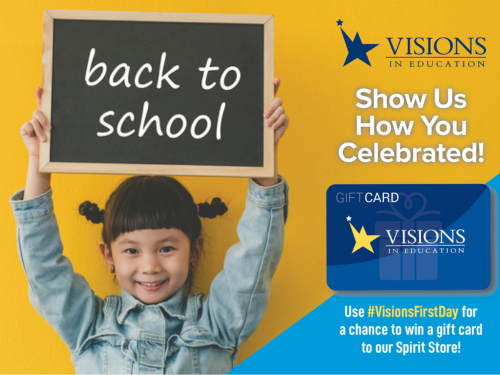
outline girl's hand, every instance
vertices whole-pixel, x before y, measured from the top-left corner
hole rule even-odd
[[[284,108],[282,106],[283,102],[281,98],[275,98],[274,100],[264,113],[265,120],[265,125],[271,127],[275,130],[275,138],[274,136],[275,148],[279,141],[284,134],[288,127],[289,123],[289,119],[285,112]],[[274,91],[275,97],[280,85],[280,79],[275,77],[274,82]]]
[[[289,120],[282,106],[283,102],[281,98],[275,98],[274,100],[264,113],[265,125],[274,128],[274,176],[269,178],[254,178],[254,181],[261,186],[271,186],[277,184],[279,180],[278,175],[278,171],[277,148],[279,140],[281,139],[287,129],[289,124]],[[276,94],[280,85],[280,78],[274,78],[274,93]]]
[[[43,129],[50,131],[51,127],[44,115],[40,110],[41,104],[41,97],[42,89],[38,87],[36,90],[36,97],[38,109],[33,112],[33,118],[21,127],[21,135],[29,154],[28,170],[26,183],[23,200],[27,200],[36,197],[44,193],[50,189],[51,173],[39,173],[39,159],[40,141],[46,141],[47,137]]]
[[[41,104],[41,96],[42,90],[39,86],[36,90],[36,97],[38,109],[33,112],[33,118],[29,121],[22,125],[21,130],[21,136],[28,151],[30,157],[39,157],[39,142],[42,141],[43,142],[47,140],[47,136],[45,134],[43,129],[50,131],[51,127],[44,115],[40,110]]]

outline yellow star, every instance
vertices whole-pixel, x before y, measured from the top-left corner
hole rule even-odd
[[[374,253],[371,244],[372,241],[379,237],[379,235],[367,235],[363,225],[360,232],[357,232],[357,231],[351,223],[350,224],[353,234],[356,242],[353,250],[352,253],[363,247]]]

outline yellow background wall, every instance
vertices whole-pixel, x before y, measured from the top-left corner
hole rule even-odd
[[[484,183],[499,172],[500,149],[496,141],[500,134],[498,122],[499,36],[497,20],[500,9],[497,1],[359,1],[353,2],[329,0],[307,1],[251,1],[217,0],[168,1],[102,0],[96,1],[19,0],[3,2],[0,14],[0,103],[3,134],[0,138],[2,167],[0,194],[1,261],[0,268],[0,373],[73,373],[69,352],[53,330],[31,307],[28,300],[27,282],[17,255],[15,224],[7,198],[24,186],[28,156],[19,134],[20,125],[29,120],[36,106],[34,91],[41,82],[42,25],[43,9],[67,9],[170,12],[270,14],[275,15],[275,75],[283,80],[280,94],[291,121],[290,128],[281,144],[279,169],[290,184],[290,215],[286,230],[285,251],[274,280],[270,305],[257,331],[241,348],[240,361],[246,358],[332,295],[326,284],[326,218],[325,197],[327,188],[335,183]],[[76,271],[83,274],[100,297],[120,291],[99,255],[100,227],[89,223],[77,213],[78,205],[87,198],[102,206],[110,193],[125,176],[58,174],[53,177],[55,207],[66,255],[72,260]],[[459,37],[485,37],[487,49],[486,67],[482,68],[390,69],[386,58],[388,50],[386,36]],[[244,207],[246,180],[237,178],[186,178],[180,178],[199,202],[218,195],[229,204],[230,212],[221,218],[205,222],[205,232],[209,234],[206,256],[197,276],[198,290],[207,291],[210,281],[222,267],[225,250],[236,241],[236,225]],[[477,141],[485,141],[485,162],[472,164],[460,163],[428,164],[342,163],[337,156],[338,145],[352,140],[360,147],[377,143],[393,146],[398,140],[408,147],[434,146],[441,142],[446,145],[463,147]],[[446,119],[468,120],[468,132],[466,137],[425,136],[423,125],[415,125],[413,136],[355,136],[355,116],[359,114],[419,121],[419,114],[439,113]],[[355,107],[355,91],[361,87],[376,88],[385,93],[428,93],[428,104],[424,110],[360,110]],[[377,43],[381,45],[368,53],[372,68],[358,60],[342,68],[347,52],[340,30],[335,21],[341,18],[344,22],[343,29],[352,39],[358,31],[364,43]],[[439,112],[429,104],[435,87],[452,88],[467,95],[467,109]]]

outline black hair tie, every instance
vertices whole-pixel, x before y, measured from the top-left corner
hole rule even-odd
[[[203,218],[208,218],[212,219],[219,215],[222,215],[228,211],[228,209],[224,202],[223,203],[219,197],[213,198],[211,203],[201,203],[197,205],[198,209],[198,215]]]
[[[97,204],[93,203],[90,202],[90,201],[86,201],[79,205],[79,213],[83,216],[84,216],[90,221],[95,224],[102,223],[103,220],[104,210],[100,210]]]

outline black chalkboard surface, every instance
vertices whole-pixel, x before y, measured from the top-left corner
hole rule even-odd
[[[44,53],[42,110],[52,123],[49,141],[41,150],[40,170],[46,172],[219,175],[228,176],[269,176],[273,174],[273,131],[264,126],[263,111],[273,98],[273,16],[73,11],[51,10],[44,13]]]

